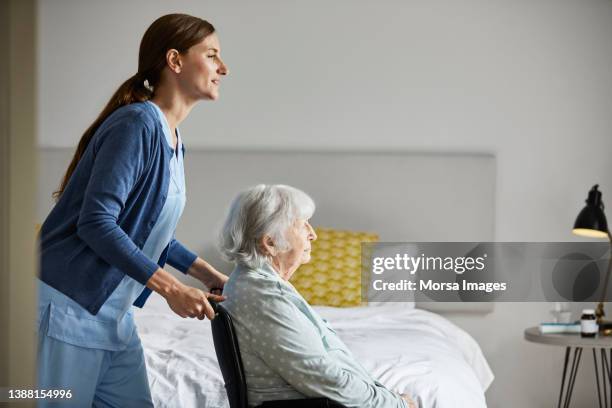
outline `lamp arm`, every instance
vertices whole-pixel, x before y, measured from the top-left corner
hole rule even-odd
[[[603,289],[601,299],[597,307],[596,314],[598,323],[601,323],[605,314],[604,311],[604,303],[606,299],[607,291],[611,273],[612,271],[612,236],[608,230],[608,236],[610,243],[611,249],[610,253],[610,257],[607,270]]]

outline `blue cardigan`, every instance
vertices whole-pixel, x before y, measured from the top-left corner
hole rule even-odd
[[[40,279],[71,298],[95,315],[126,274],[144,285],[158,267],[167,263],[185,273],[197,256],[173,238],[157,264],[146,257],[141,250],[159,216],[168,193],[169,177],[169,164],[173,150],[164,140],[163,124],[159,121],[153,107],[146,103],[134,103],[116,110],[98,128],[84,153],[59,200],[41,227],[41,256]],[[148,288],[134,305],[142,306],[150,292]]]

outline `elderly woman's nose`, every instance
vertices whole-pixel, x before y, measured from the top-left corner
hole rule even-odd
[[[308,237],[311,240],[315,240],[317,239],[317,235],[315,231],[312,226],[308,223],[309,234]]]

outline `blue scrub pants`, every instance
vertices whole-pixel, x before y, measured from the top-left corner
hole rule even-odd
[[[125,350],[115,351],[80,347],[58,340],[47,335],[48,318],[42,320],[39,332],[38,355],[38,389],[56,389],[71,390],[72,396],[71,400],[47,399],[38,401],[38,407],[106,407],[129,408],[153,407],[147,377],[143,350],[136,329]]]

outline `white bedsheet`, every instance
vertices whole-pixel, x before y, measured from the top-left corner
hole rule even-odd
[[[382,383],[391,389],[417,396],[422,408],[486,407],[484,392],[493,380],[493,375],[478,345],[473,338],[441,316],[425,311],[394,304],[377,307],[344,308],[316,307],[316,309],[332,326],[362,364]],[[182,319],[172,313],[162,298],[153,293],[144,309],[135,312],[138,329],[144,348],[152,396],[156,407],[228,407],[223,381],[216,359],[209,322],[190,319]]]

